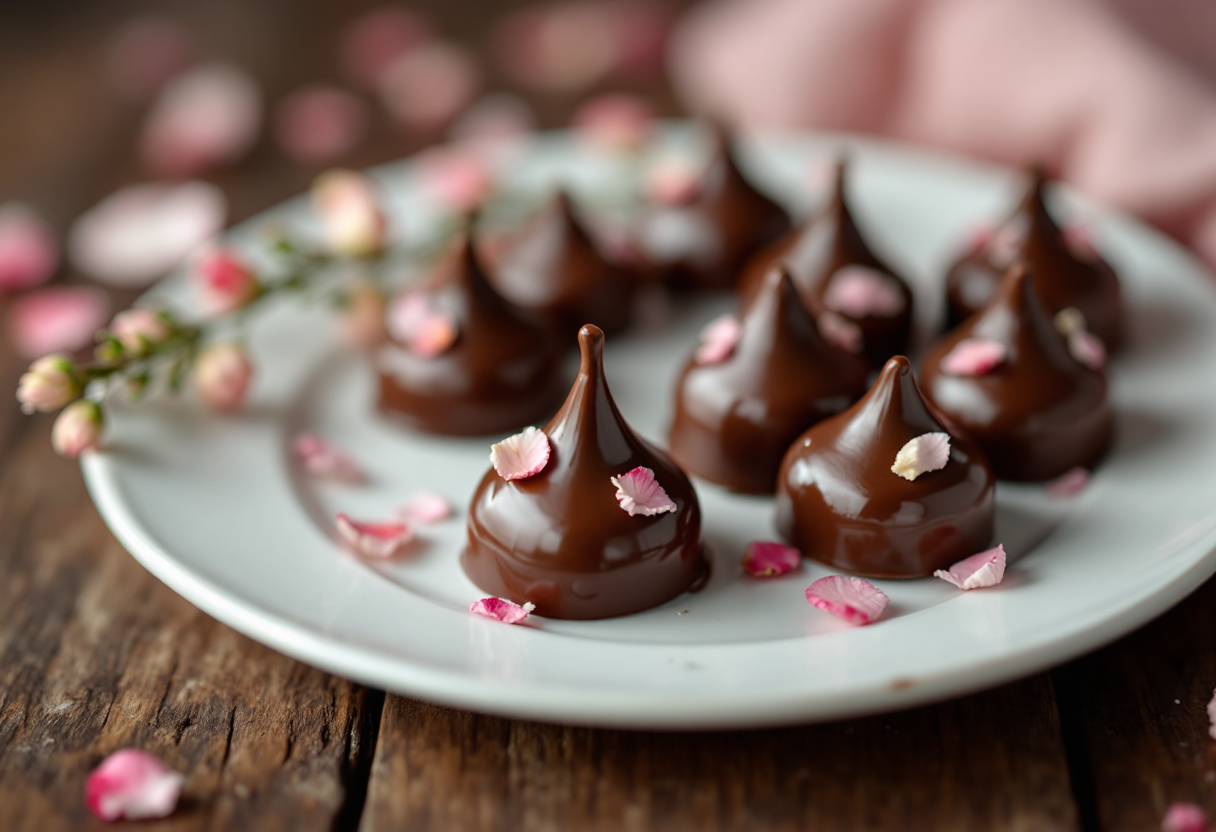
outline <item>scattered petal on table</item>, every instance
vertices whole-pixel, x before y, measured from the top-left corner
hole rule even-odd
[[[350,484],[358,484],[364,482],[366,478],[362,469],[350,454],[341,448],[312,433],[304,433],[297,436],[293,444],[295,455],[309,473],[319,477],[331,479]]]
[[[161,818],[170,815],[176,808],[184,779],[182,775],[169,769],[156,757],[137,749],[123,749],[110,755],[89,776],[86,784],[85,801],[90,811],[102,820],[111,821],[123,818],[130,820]]]
[[[994,586],[1002,582],[1006,566],[1006,554],[1001,544],[993,548],[969,557],[956,563],[947,570],[937,570],[933,575],[950,583],[963,590],[969,590]]]
[[[407,500],[397,511],[398,516],[407,521],[420,524],[430,524],[437,523],[450,518],[453,513],[451,505],[446,498],[441,495],[433,493],[421,493]]]
[[[340,538],[354,554],[362,557],[381,560],[395,557],[413,538],[413,529],[407,524],[400,522],[369,522],[352,520],[347,514],[339,512],[336,516],[336,525]]]
[[[547,435],[539,429],[529,426],[521,432],[493,445],[491,449],[490,460],[497,473],[508,481],[530,477],[540,472],[548,462],[551,449]]]
[[[631,516],[641,515],[649,516],[676,511],[677,507],[663,488],[656,480],[651,469],[640,466],[618,477],[610,477],[610,481],[617,489],[615,496],[621,508]]]
[[[1057,478],[1049,482],[1045,487],[1047,493],[1056,496],[1070,496],[1078,493],[1088,485],[1090,474],[1086,468],[1074,467]]]
[[[57,352],[72,352],[90,345],[97,331],[105,325],[109,317],[110,303],[106,294],[97,288],[86,286],[53,286],[29,292],[13,300],[9,312],[9,329],[14,346],[23,357],[30,359]]]
[[[900,449],[891,468],[892,472],[910,481],[917,479],[922,474],[942,469],[949,462],[950,438],[948,434],[941,432],[933,432],[920,435],[910,440]]]
[[[795,548],[778,542],[754,541],[749,543],[742,560],[745,571],[753,577],[773,577],[783,575],[797,567],[801,559],[801,551]]]
[[[470,612],[476,615],[488,618],[508,624],[518,624],[525,620],[535,608],[534,604],[527,602],[521,606],[510,601],[491,596],[477,601],[470,605]]]
[[[888,598],[881,590],[863,579],[848,576],[832,575],[815,581],[806,591],[806,598],[814,607],[828,612],[853,625],[868,625],[879,617],[888,603]]]

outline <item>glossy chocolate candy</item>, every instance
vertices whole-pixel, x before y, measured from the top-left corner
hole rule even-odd
[[[393,340],[377,353],[380,387],[379,408],[423,432],[454,435],[485,435],[512,431],[545,417],[560,401],[567,382],[562,370],[563,351],[557,338],[544,326],[502,298],[487,281],[470,238],[464,235],[422,288],[417,291],[436,312],[449,316],[457,331],[451,346],[434,355],[423,354]]]
[[[774,264],[783,262],[787,264],[805,306],[817,315],[827,310],[838,314],[861,329],[861,350],[873,368],[879,368],[890,356],[908,351],[913,322],[913,297],[909,286],[872,252],[853,219],[845,194],[846,165],[842,162],[837,165],[833,188],[827,204],[803,224],[755,255],[747,265],[739,284],[741,300],[746,306],[757,292],[764,277]],[[849,288],[841,282],[869,281],[882,291],[881,304],[867,303],[862,296],[860,306],[850,295]]]
[[[887,362],[870,391],[850,409],[807,430],[789,449],[780,469],[777,497],[777,523],[780,533],[809,557],[854,574],[882,578],[926,577],[988,547],[992,540],[995,508],[993,474],[979,445],[943,424],[923,402],[907,359],[898,355]],[[911,440],[926,433],[950,433],[950,456],[944,468],[923,473],[910,481],[891,470],[901,449]]]
[[[1065,339],[1056,329],[1034,291],[1036,279],[1022,262],[1010,268],[989,304],[926,351],[921,367],[924,392],[933,405],[982,444],[999,479],[1030,481],[1051,479],[1077,466],[1091,467],[1105,454],[1113,439],[1113,424],[1104,372],[1092,370],[1073,357]],[[988,372],[976,375],[954,375],[943,369],[943,362],[964,338],[991,340],[1005,348],[1006,360]]]
[[[674,459],[689,472],[741,493],[773,494],[781,461],[790,444],[808,427],[849,407],[866,389],[867,365],[858,357],[831,346],[820,336],[817,324],[799,300],[786,268],[773,268],[740,324],[741,334],[731,354],[722,361],[703,361],[695,354],[689,360],[677,384],[675,414],[668,443]]]
[[[581,362],[580,373],[559,413],[542,429],[550,441],[551,455],[544,469],[531,477],[507,481],[491,467],[477,488],[468,513],[468,544],[460,560],[467,575],[483,591],[521,603],[532,602],[538,615],[567,619],[597,619],[629,614],[658,606],[688,590],[706,570],[701,548],[701,513],[689,477],[664,453],[636,435],[619,413],[603,377],[603,332],[590,324],[579,331]],[[656,481],[676,505],[676,510],[650,516],[628,514],[618,502],[612,479],[641,466],[652,470]]]
[[[1024,260],[1033,274],[1038,298],[1051,315],[1071,306],[1082,313],[1087,327],[1111,349],[1117,348],[1123,340],[1123,310],[1119,281],[1112,267],[1096,253],[1090,243],[1077,231],[1063,232],[1054,220],[1044,202],[1045,178],[1042,170],[1036,167],[1031,170],[1028,190],[1014,213],[993,232],[981,238],[975,246],[949,269],[946,279],[947,325],[953,328],[988,303],[1009,266],[1016,260]]]

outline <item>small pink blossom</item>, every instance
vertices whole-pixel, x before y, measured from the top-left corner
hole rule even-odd
[[[675,206],[687,204],[695,198],[700,186],[700,171],[685,161],[676,159],[668,159],[657,162],[649,167],[646,173],[645,187],[650,200],[660,205]]]
[[[549,460],[551,449],[548,437],[544,432],[534,427],[529,426],[519,433],[491,446],[490,460],[497,473],[507,481],[521,479],[533,476],[543,470]]]
[[[941,370],[949,375],[962,376],[977,376],[986,374],[1001,366],[1006,361],[1007,351],[1002,343],[990,339],[980,338],[966,338],[959,341],[941,361]]]
[[[217,245],[211,245],[204,248],[195,259],[192,276],[202,298],[204,306],[210,314],[218,316],[228,314],[243,308],[248,305],[261,294],[262,288],[255,274],[233,249]]]
[[[371,559],[382,560],[394,557],[413,539],[414,533],[410,526],[401,522],[365,522],[353,520],[344,513],[339,512],[336,516],[336,527],[340,538],[354,555]]]
[[[173,20],[155,15],[136,17],[123,25],[110,36],[106,45],[106,72],[115,91],[125,100],[140,103],[147,101],[163,88],[168,81],[189,67],[197,59],[197,48],[193,38],[185,27]]]
[[[702,328],[700,335],[700,344],[695,353],[694,357],[697,363],[710,365],[721,363],[731,356],[743,332],[739,321],[734,315],[726,314],[711,321]]]
[[[1063,229],[1063,238],[1071,253],[1078,259],[1091,262],[1097,259],[1098,255],[1090,229],[1086,225],[1072,224]]]
[[[16,395],[24,413],[29,414],[39,411],[52,411],[61,408],[79,396],[82,391],[80,382],[76,378],[74,364],[67,355],[57,354],[43,357],[35,361],[21,377]]]
[[[860,327],[837,313],[830,311],[826,311],[817,316],[817,323],[821,336],[830,344],[840,350],[855,354],[860,353],[862,347],[863,335]]]
[[[1209,735],[1214,739],[1216,739],[1216,691],[1214,691],[1213,697],[1209,702],[1206,709],[1210,724],[1209,731]]]
[[[321,174],[314,182],[311,193],[312,205],[320,221],[324,238],[330,251],[341,256],[356,258],[373,257],[385,248],[387,224],[373,181],[366,175],[355,171],[335,169]]]
[[[59,261],[58,248],[51,230],[41,218],[29,208],[18,203],[7,203],[0,206],[0,293],[16,291],[34,287],[46,282],[56,271]]]
[[[33,358],[55,352],[72,352],[90,345],[97,331],[106,324],[110,306],[108,296],[101,290],[88,286],[52,286],[29,292],[15,299],[9,309],[9,332],[16,350],[24,357]]]
[[[321,85],[310,85],[297,90],[284,99],[276,110],[274,123],[276,140],[286,154],[296,161],[308,164],[330,163],[350,153],[365,136],[367,125],[367,108],[360,98],[340,88]]]
[[[379,82],[380,97],[386,109],[399,123],[410,129],[433,130],[452,120],[476,96],[483,84],[482,72],[474,54],[462,46],[433,40],[398,56],[385,71]]]
[[[837,271],[831,278],[823,299],[824,305],[831,310],[853,318],[872,317],[887,318],[897,316],[904,308],[904,298],[893,278],[874,269],[855,265],[845,267]]]
[[[756,577],[773,577],[786,574],[799,565],[802,553],[796,548],[775,542],[754,541],[749,543],[742,560],[745,571],[750,575]]]
[[[169,769],[158,759],[152,755],[136,749],[123,749],[110,755],[87,778],[85,793],[85,804],[94,815],[107,822],[121,819],[136,820],[168,817],[176,808],[184,780],[184,776]]]
[[[199,357],[194,372],[195,384],[204,401],[214,408],[225,411],[232,411],[240,408],[244,401],[253,375],[253,368],[243,348],[236,343],[225,343],[206,348]]]
[[[651,469],[639,466],[618,477],[610,477],[610,481],[617,490],[615,496],[621,508],[631,516],[641,515],[649,516],[676,511],[677,507],[659,483],[655,480],[654,473]]]
[[[853,625],[867,625],[876,620],[887,606],[888,598],[881,590],[863,579],[847,576],[834,575],[818,579],[808,587],[805,594],[808,602],[817,608],[830,613]]]
[[[366,90],[376,90],[387,70],[397,58],[432,38],[431,25],[415,11],[395,6],[386,6],[364,14],[348,25],[340,34],[339,47],[339,62],[345,76],[353,85]]]
[[[293,450],[307,472],[315,476],[334,480],[350,484],[359,484],[365,481],[366,477],[361,467],[346,451],[314,434],[304,433],[297,436],[293,444]]]
[[[195,176],[238,161],[252,149],[261,126],[262,104],[260,89],[250,75],[235,67],[223,64],[210,64],[190,70],[170,81],[159,94],[150,111],[140,139],[141,155],[150,169],[161,176]]]
[[[150,184],[130,186],[116,192],[76,219],[69,236],[69,255],[76,266],[99,281],[115,286],[143,286],[162,276],[183,262],[191,252],[222,229],[228,211],[223,193],[215,186],[201,182],[187,182],[180,184]]]
[[[124,350],[131,355],[143,355],[170,337],[172,330],[168,322],[155,310],[145,307],[136,307],[124,311],[115,316],[109,327],[109,331],[122,345]]]
[[[971,556],[952,565],[949,570],[936,570],[934,576],[950,583],[962,590],[969,590],[994,586],[1002,582],[1006,566],[1006,554],[1002,544],[993,548]]]
[[[922,474],[943,469],[949,461],[950,447],[950,436],[942,432],[933,432],[920,435],[910,440],[900,449],[891,468],[892,472],[912,482]]]
[[[649,138],[653,127],[653,110],[645,100],[637,96],[623,93],[607,93],[588,100],[574,113],[573,124],[578,135],[590,145],[613,152],[631,153],[640,150]]]
[[[386,305],[384,296],[379,288],[367,281],[361,281],[352,288],[347,297],[347,302],[342,311],[341,318],[342,333],[347,343],[359,349],[369,349],[380,345],[387,337],[386,322]]]
[[[1070,496],[1078,493],[1088,485],[1090,474],[1087,469],[1080,467],[1075,467],[1045,485],[1045,491],[1054,496]]]
[[[410,351],[423,358],[433,358],[447,351],[455,342],[459,333],[454,319],[446,313],[436,308],[425,292],[414,290],[400,296],[394,301],[388,316],[388,330],[393,339],[408,347]]]
[[[93,450],[99,446],[104,425],[104,416],[99,404],[87,399],[80,399],[67,406],[58,416],[52,428],[51,440],[54,450],[64,457],[75,458],[85,451]]]
[[[1175,802],[1169,806],[1163,818],[1161,826],[1162,832],[1206,832],[1210,829],[1207,816],[1201,807],[1193,803]]]
[[[1106,365],[1106,351],[1103,343],[1100,338],[1086,330],[1078,330],[1068,336],[1068,348],[1073,358],[1086,367],[1095,371],[1101,370]]]
[[[431,524],[441,522],[451,517],[453,513],[451,505],[442,495],[431,493],[420,493],[411,498],[398,508],[397,513],[401,518],[407,521],[422,524]]]
[[[508,624],[517,624],[523,622],[535,608],[534,604],[527,602],[521,606],[510,601],[491,596],[479,600],[470,605],[470,612],[476,615]]]
[[[494,187],[494,178],[486,163],[478,154],[464,149],[440,146],[421,153],[416,157],[415,167],[423,191],[443,208],[452,213],[463,214],[477,207],[489,197]]]

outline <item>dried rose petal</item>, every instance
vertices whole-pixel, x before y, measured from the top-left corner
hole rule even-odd
[[[588,100],[575,113],[572,120],[577,135],[590,145],[613,152],[635,152],[645,144],[651,133],[653,120],[653,110],[645,100],[637,96],[623,93],[607,93]]]
[[[415,169],[423,191],[442,207],[453,213],[462,214],[478,206],[488,198],[494,187],[494,177],[483,159],[476,152],[450,147],[437,147],[417,155],[415,162]]]
[[[632,516],[640,515],[649,516],[676,511],[677,507],[664,490],[657,482],[651,469],[639,466],[619,477],[610,477],[611,483],[617,488],[616,497],[622,509]]]
[[[351,552],[359,556],[374,559],[388,559],[398,554],[414,537],[413,529],[407,524],[400,522],[364,522],[352,520],[344,512],[336,514],[336,527],[341,539]]]
[[[783,575],[797,567],[801,559],[801,552],[796,548],[776,542],[754,541],[749,543],[742,560],[745,571],[753,577],[773,577]]]
[[[530,477],[540,472],[548,462],[551,450],[548,437],[544,432],[534,427],[529,426],[519,433],[491,446],[490,460],[497,473],[508,481]]]
[[[87,778],[85,793],[85,802],[90,811],[101,820],[111,821],[123,818],[130,820],[161,818],[170,815],[176,808],[184,779],[183,775],[168,769],[160,760],[148,753],[134,749],[122,749],[111,754]]]
[[[862,350],[862,332],[860,327],[835,312],[827,311],[820,314],[817,318],[817,322],[821,336],[830,344],[843,351],[856,354]]]
[[[412,291],[401,296],[394,301],[388,317],[388,331],[393,338],[406,346],[414,353],[424,358],[433,358],[443,353],[453,345],[458,334],[455,321],[451,316],[435,308],[427,295],[419,291]]]
[[[54,274],[59,262],[58,248],[50,229],[42,219],[30,209],[18,203],[7,203],[0,206],[0,293],[28,289],[45,283]]]
[[[910,481],[925,473],[943,469],[948,462],[950,450],[950,438],[948,434],[940,432],[933,432],[920,435],[910,440],[900,449],[891,468],[892,472]]]
[[[407,521],[422,524],[431,524],[440,522],[451,517],[453,512],[451,505],[445,497],[432,493],[422,493],[413,497],[397,509],[398,516]]]
[[[711,321],[701,330],[699,346],[695,353],[695,360],[701,364],[716,364],[725,361],[733,352],[742,333],[740,322],[734,315],[726,314]]]
[[[833,575],[816,580],[805,592],[808,602],[817,608],[828,612],[853,625],[868,625],[879,617],[888,603],[888,597],[879,589],[863,579],[847,576]]]
[[[1002,365],[1006,361],[1007,351],[1004,344],[990,339],[978,338],[965,338],[958,342],[952,350],[942,359],[941,366],[942,371],[948,374],[958,376],[979,376],[990,372]]]
[[[366,477],[360,466],[347,452],[312,433],[304,433],[297,436],[293,444],[293,450],[307,472],[318,477],[326,478],[350,484],[358,484],[365,481]]]
[[[1002,581],[1006,566],[1006,554],[1001,544],[993,548],[964,559],[951,566],[949,570],[936,570],[934,576],[950,583],[963,590],[968,590],[995,586]]]
[[[366,106],[360,98],[338,87],[313,85],[295,91],[282,101],[275,113],[275,137],[286,154],[297,161],[310,164],[332,162],[351,152],[366,134],[367,116]]]
[[[860,266],[846,266],[835,273],[831,278],[823,299],[824,305],[831,310],[853,318],[872,317],[889,318],[897,315],[904,309],[904,298],[893,278],[877,270]]]
[[[451,120],[472,100],[482,86],[482,72],[474,54],[462,46],[438,41],[420,45],[395,59],[385,71],[379,85],[381,100],[390,114],[401,124],[412,129],[431,130]]]
[[[365,90],[373,90],[378,86],[387,70],[397,58],[432,38],[430,24],[417,13],[400,7],[383,7],[364,14],[348,25],[340,34],[339,47],[339,62],[346,78],[353,84]]]
[[[1068,348],[1073,358],[1086,367],[1095,371],[1101,370],[1106,365],[1106,352],[1103,342],[1096,335],[1084,330],[1074,332],[1068,336]]]
[[[1163,818],[1161,826],[1162,832],[1208,832],[1209,828],[1208,818],[1202,808],[1193,803],[1175,802],[1169,806]]]
[[[1048,494],[1056,496],[1071,496],[1083,490],[1089,482],[1090,474],[1087,469],[1080,467],[1074,467],[1046,485],[1045,490]]]
[[[72,352],[91,343],[96,332],[107,322],[110,304],[107,295],[94,287],[82,286],[54,286],[26,293],[13,301],[9,311],[9,330],[12,341],[19,354],[30,359],[56,352]]]
[[[491,596],[479,600],[470,605],[470,612],[476,615],[508,624],[518,624],[525,620],[535,608],[534,604],[527,602],[521,606],[510,601]]]

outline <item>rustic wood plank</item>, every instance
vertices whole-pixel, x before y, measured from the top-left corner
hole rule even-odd
[[[1049,677],[1040,675],[1026,681],[940,705],[834,724],[746,732],[656,733],[560,727],[475,715],[392,696],[386,702],[361,830],[584,830],[729,829],[768,830],[1078,830]]]

